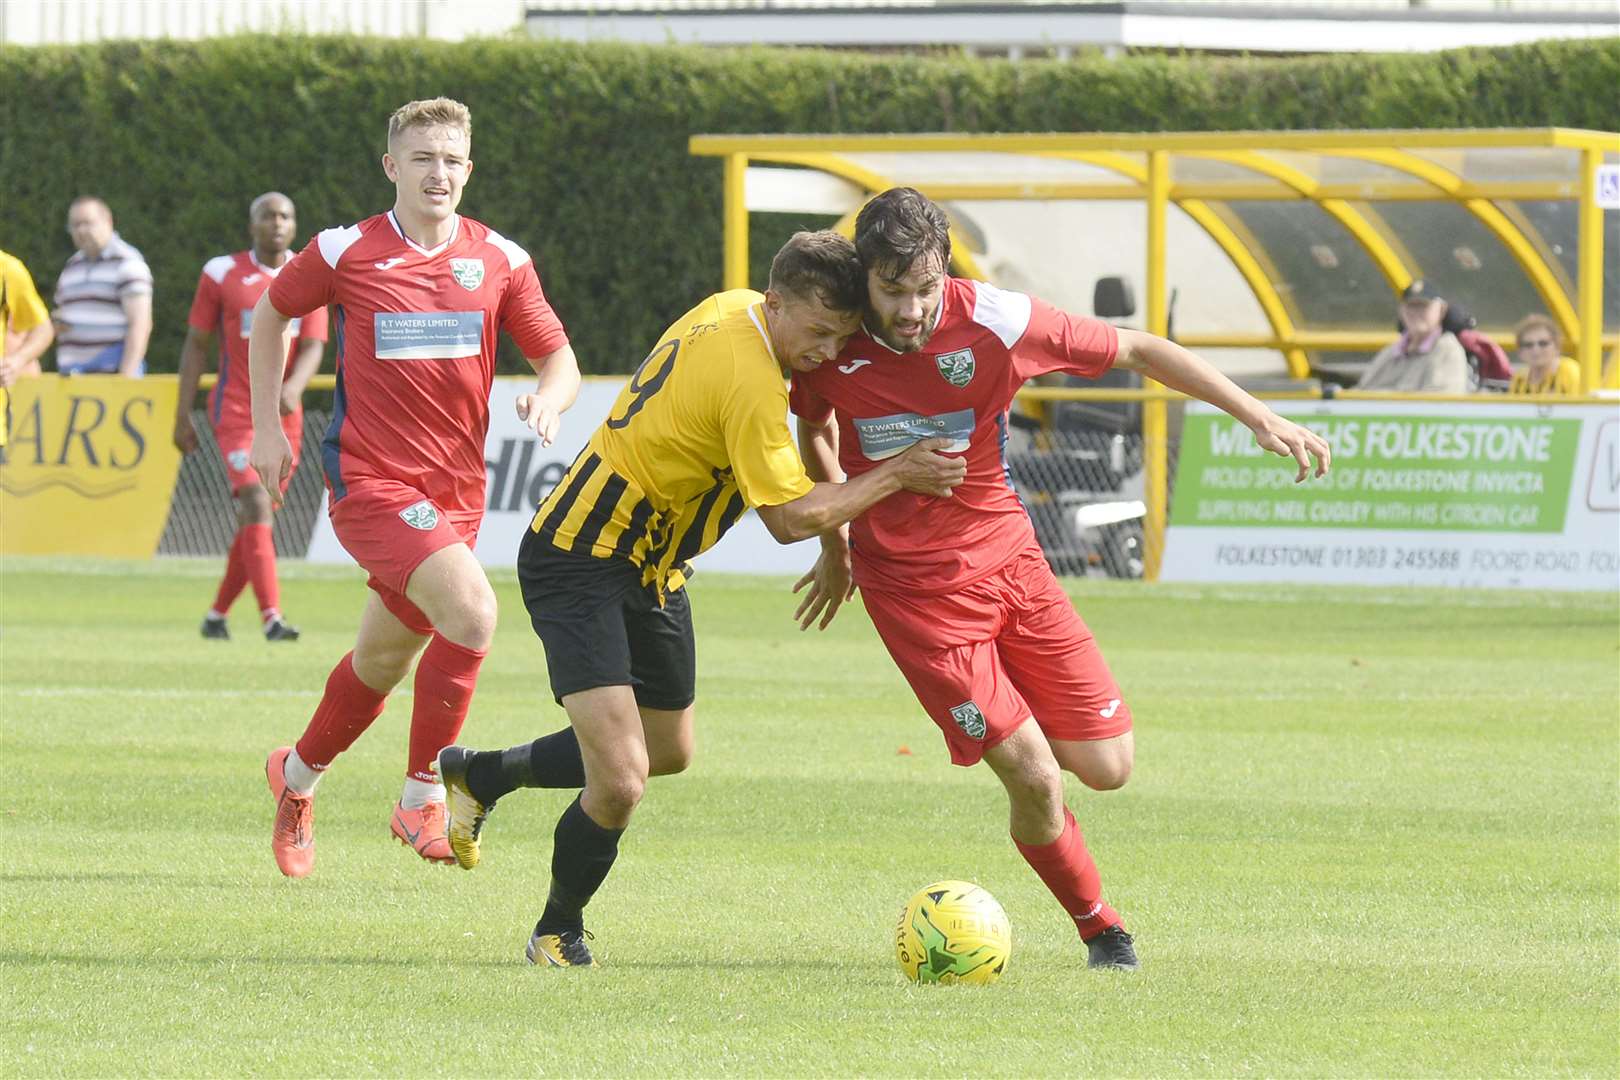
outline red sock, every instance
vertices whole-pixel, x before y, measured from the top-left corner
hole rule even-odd
[[[1027,845],[1014,839],[1018,850],[1073,919],[1083,940],[1089,940],[1121,921],[1119,915],[1101,899],[1100,877],[1094,862],[1085,845],[1079,828],[1071,812],[1064,808],[1065,827],[1057,840],[1045,845]]]
[[[240,531],[243,564],[257,601],[262,617],[279,612],[279,590],[271,525],[267,523],[244,525]]]
[[[244,565],[242,555],[244,531],[240,528],[236,533],[229,551],[225,570],[212,609],[222,615],[226,614],[247,583],[247,572]]]
[[[299,758],[316,771],[323,770],[364,732],[383,710],[386,692],[380,693],[363,683],[354,671],[351,652],[342,658],[329,676],[322,699],[296,748]]]
[[[431,766],[440,750],[455,742],[467,715],[480,666],[487,652],[465,648],[435,633],[416,667],[407,777],[432,783],[438,779]]]

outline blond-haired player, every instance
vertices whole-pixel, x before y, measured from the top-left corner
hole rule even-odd
[[[460,102],[441,98],[408,103],[391,116],[382,168],[397,189],[393,209],[356,224],[324,230],[284,268],[254,310],[250,348],[254,434],[250,460],[276,505],[293,457],[279,420],[286,332],[292,319],[329,305],[337,348],[334,414],[321,453],[334,533],[371,579],[355,648],[333,668],[320,703],[297,744],[272,751],[265,767],[277,808],[271,845],[281,872],[297,878],[313,865],[313,793],[323,771],[380,715],[387,695],[417,661],[405,782],[391,825],[394,835],[430,862],[453,861],[445,836],[444,792],[430,766],[462,726],[496,619],[496,597],[473,551],[485,504],[485,439],[498,331],[508,332],[538,374],[536,389],[517,398],[517,415],[548,445],[577,393],[580,373],[566,334],[547,302],[528,252],[505,236],[455,212],[472,169],[470,113]]]

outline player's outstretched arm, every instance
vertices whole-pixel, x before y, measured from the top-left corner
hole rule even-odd
[[[258,474],[274,509],[282,506],[281,483],[291,474],[292,462],[291,446],[282,430],[280,408],[284,369],[291,318],[278,311],[270,301],[268,289],[260,298],[254,308],[249,341],[249,374],[254,435],[249,456],[250,464]]]
[[[183,454],[190,454],[198,448],[198,440],[191,417],[201,375],[208,355],[217,345],[217,335],[188,326],[181,354],[178,377],[178,395],[173,438],[174,445]]]
[[[577,360],[570,345],[565,345],[543,358],[528,358],[538,376],[535,391],[518,396],[516,402],[517,417],[540,438],[544,446],[551,446],[560,428],[561,416],[576,400],[581,381]]]
[[[1296,482],[1304,481],[1312,472],[1312,458],[1315,462],[1314,475],[1321,477],[1330,469],[1331,455],[1327,442],[1314,432],[1280,416],[1198,356],[1175,343],[1145,332],[1120,329],[1115,366],[1137,371],[1171,388],[1217,406],[1253,430],[1257,444],[1267,451],[1295,459],[1299,466]]]
[[[782,505],[758,507],[759,516],[775,540],[784,544],[812,537],[847,522],[885,497],[901,489],[929,496],[949,496],[966,474],[965,460],[937,453],[951,444],[949,439],[933,438],[923,440],[877,467],[845,483],[817,483],[809,493]]]

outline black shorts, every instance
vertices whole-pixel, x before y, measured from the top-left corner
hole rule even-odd
[[[570,694],[603,686],[630,685],[639,706],[676,712],[693,704],[695,688],[695,643],[688,597],[685,588],[667,593],[662,608],[652,587],[641,584],[641,569],[622,558],[600,559],[563,551],[529,530],[520,544],[517,567],[524,602],[545,651],[551,688],[557,701]]]

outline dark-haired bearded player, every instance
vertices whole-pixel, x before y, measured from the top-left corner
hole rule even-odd
[[[858,584],[874,625],[926,711],[943,732],[954,765],[987,762],[1008,791],[1014,844],[1073,919],[1095,968],[1136,969],[1139,959],[1119,914],[1103,900],[1098,871],[1063,797],[1063,769],[1097,791],[1119,788],[1129,778],[1134,754],[1131,713],[1094,640],[1045,562],[1029,518],[1009,482],[1003,455],[1009,405],[1026,379],[1055,370],[1093,378],[1114,366],[1130,368],[1221,408],[1252,429],[1261,448],[1299,461],[1298,480],[1327,473],[1330,452],[1322,438],[1275,413],[1190,352],[1160,337],[1070,315],[1027,295],[948,275],[951,237],[945,212],[913,189],[897,187],[874,198],[857,218],[855,242],[868,276],[865,323],[831,364],[793,375],[792,402],[807,470],[817,480],[859,476],[920,438],[946,436],[967,461],[967,476],[950,499],[895,493],[856,518],[848,529],[826,533],[819,562],[794,588],[810,588],[797,613],[801,626],[826,625]]]

